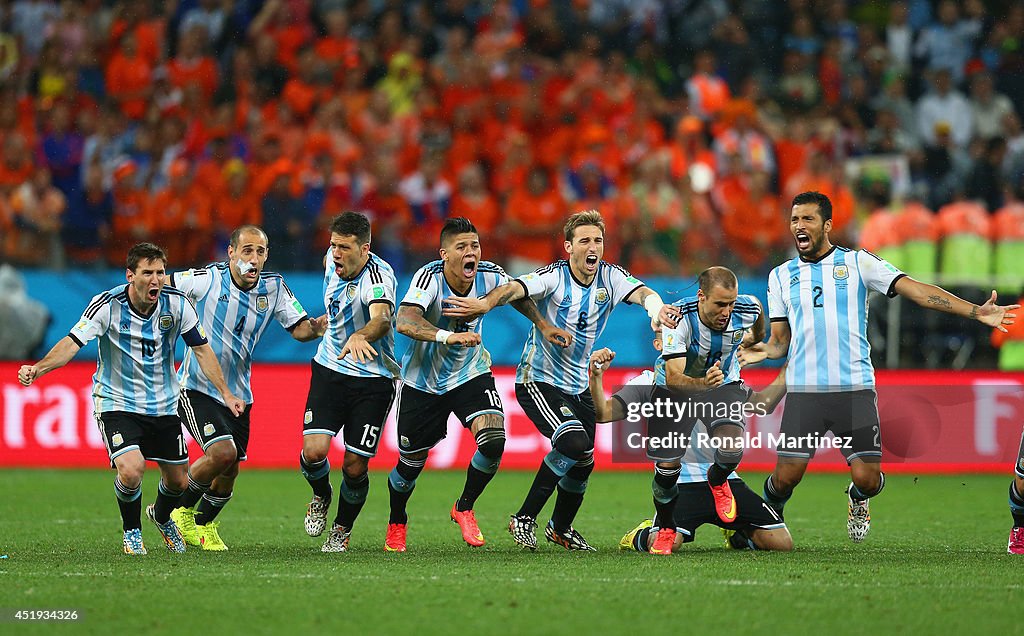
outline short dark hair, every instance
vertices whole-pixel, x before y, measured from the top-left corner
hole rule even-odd
[[[231,234],[229,243],[232,248],[236,248],[238,247],[241,235],[247,232],[259,233],[269,244],[269,239],[264,231],[259,226],[251,224],[246,224],[235,229]]]
[[[346,236],[355,236],[360,245],[369,243],[371,239],[371,228],[370,223],[366,216],[360,213],[348,211],[336,216],[332,221],[329,228],[331,233]]]
[[[603,237],[605,230],[605,225],[602,216],[595,210],[586,210],[571,215],[564,226],[564,232],[565,240],[571,242],[574,237],[576,228],[587,225],[592,225],[599,228]]]
[[[728,268],[720,266],[714,266],[706,269],[699,274],[698,281],[698,288],[706,294],[715,286],[721,286],[725,289],[729,290],[736,289],[738,285],[737,277],[733,271]]]
[[[807,204],[817,204],[819,214],[824,222],[832,220],[832,205],[830,199],[825,195],[819,192],[812,191],[803,192],[795,196],[792,202],[792,206]]]
[[[144,242],[135,245],[129,249],[126,262],[127,269],[134,272],[141,261],[148,260],[161,260],[166,268],[167,260],[167,256],[163,249],[152,243]]]
[[[440,232],[440,242],[442,247],[448,239],[455,235],[465,233],[473,233],[480,234],[470,220],[464,217],[451,217],[446,220]]]

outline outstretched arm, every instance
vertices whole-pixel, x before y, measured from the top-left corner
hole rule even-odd
[[[480,334],[471,332],[455,333],[438,328],[427,320],[421,307],[406,304],[400,306],[397,317],[396,330],[401,334],[413,339],[426,342],[438,342],[449,345],[474,346],[481,344]]]
[[[896,281],[894,291],[923,307],[957,315],[978,321],[1004,332],[1006,331],[1004,325],[1012,325],[1015,321],[1016,315],[1013,311],[1020,308],[1020,305],[996,306],[997,293],[994,289],[989,299],[983,305],[975,305],[937,286],[921,282],[905,276]]]
[[[51,371],[64,366],[77,354],[81,347],[71,336],[65,336],[39,361],[33,365],[23,365],[18,371],[18,381],[25,386],[31,385],[34,380]]]
[[[457,318],[468,321],[478,318],[498,306],[507,304],[518,300],[527,297],[527,291],[525,285],[517,280],[513,280],[492,290],[482,298],[452,297],[445,299],[446,305],[442,310],[442,314],[448,317]]]

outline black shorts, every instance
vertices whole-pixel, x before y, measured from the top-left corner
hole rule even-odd
[[[697,422],[703,422],[708,434],[712,435],[717,427],[723,424],[734,424],[744,428],[743,410],[750,394],[749,388],[741,382],[732,382],[693,395],[683,396],[662,386],[655,387],[653,400],[673,402],[676,407],[671,411],[663,409],[663,417],[652,417],[648,419],[647,434],[649,440],[659,439],[660,443],[654,444],[649,441],[647,455],[649,459],[657,461],[669,461],[681,459],[685,453],[686,447],[681,441],[688,440]],[[686,441],[691,446],[694,441]]]
[[[453,412],[467,429],[474,418],[485,414],[504,415],[500,397],[495,387],[493,376],[489,373],[474,378],[443,394],[432,394],[404,384],[398,398],[398,421],[399,451],[405,453],[414,453],[432,448],[446,436],[448,416]]]
[[[596,416],[593,401],[589,391],[576,395],[565,392],[547,383],[532,382],[523,384],[517,383],[515,387],[517,400],[524,412],[534,424],[540,433],[553,442],[563,433],[581,428],[590,440],[592,449],[596,426]]]
[[[365,457],[373,457],[376,453],[381,434],[395,395],[394,380],[382,377],[357,377],[336,372],[312,361],[311,379],[304,418],[303,435],[324,434],[335,436],[343,432],[346,450]]]
[[[245,461],[247,457],[246,453],[250,432],[250,414],[253,404],[248,404],[242,414],[236,418],[231,410],[203,392],[190,389],[183,389],[179,398],[178,411],[180,419],[193,439],[199,444],[204,452],[214,443],[225,440],[232,440],[236,448],[238,461]]]
[[[776,449],[780,458],[811,459],[827,431],[831,431],[835,438],[833,442],[842,444],[840,450],[848,462],[858,458],[870,461],[878,461],[881,457],[880,425],[875,390],[867,390],[821,393],[791,393],[787,395],[780,429],[787,446]]]
[[[730,530],[745,530],[760,529],[771,530],[785,528],[785,523],[759,496],[748,487],[742,479],[730,479],[729,483],[736,502],[737,510],[737,519],[731,523],[722,522],[716,512],[713,496],[707,482],[697,482],[677,485],[679,494],[674,511],[674,517],[677,528],[682,534],[684,543],[694,540],[697,528],[705,524],[712,524]]]
[[[102,435],[113,467],[115,458],[133,450],[139,450],[145,459],[166,464],[188,464],[188,454],[180,420],[176,415],[154,416],[118,411],[96,413],[96,420]]]

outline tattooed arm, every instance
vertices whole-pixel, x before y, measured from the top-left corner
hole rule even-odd
[[[981,322],[1006,332],[1004,325],[1013,324],[1016,315],[1012,312],[1020,305],[999,306],[995,304],[997,296],[995,290],[983,305],[977,305],[963,299],[939,287],[904,276],[895,282],[894,291],[923,307],[957,315]]]

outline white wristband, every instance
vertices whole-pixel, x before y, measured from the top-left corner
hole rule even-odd
[[[643,305],[647,312],[651,320],[657,320],[660,311],[664,304],[664,303],[660,297],[655,291],[645,298]]]
[[[435,340],[440,343],[447,344],[447,341],[450,336],[453,335],[453,332],[441,329],[439,329],[435,335]]]

